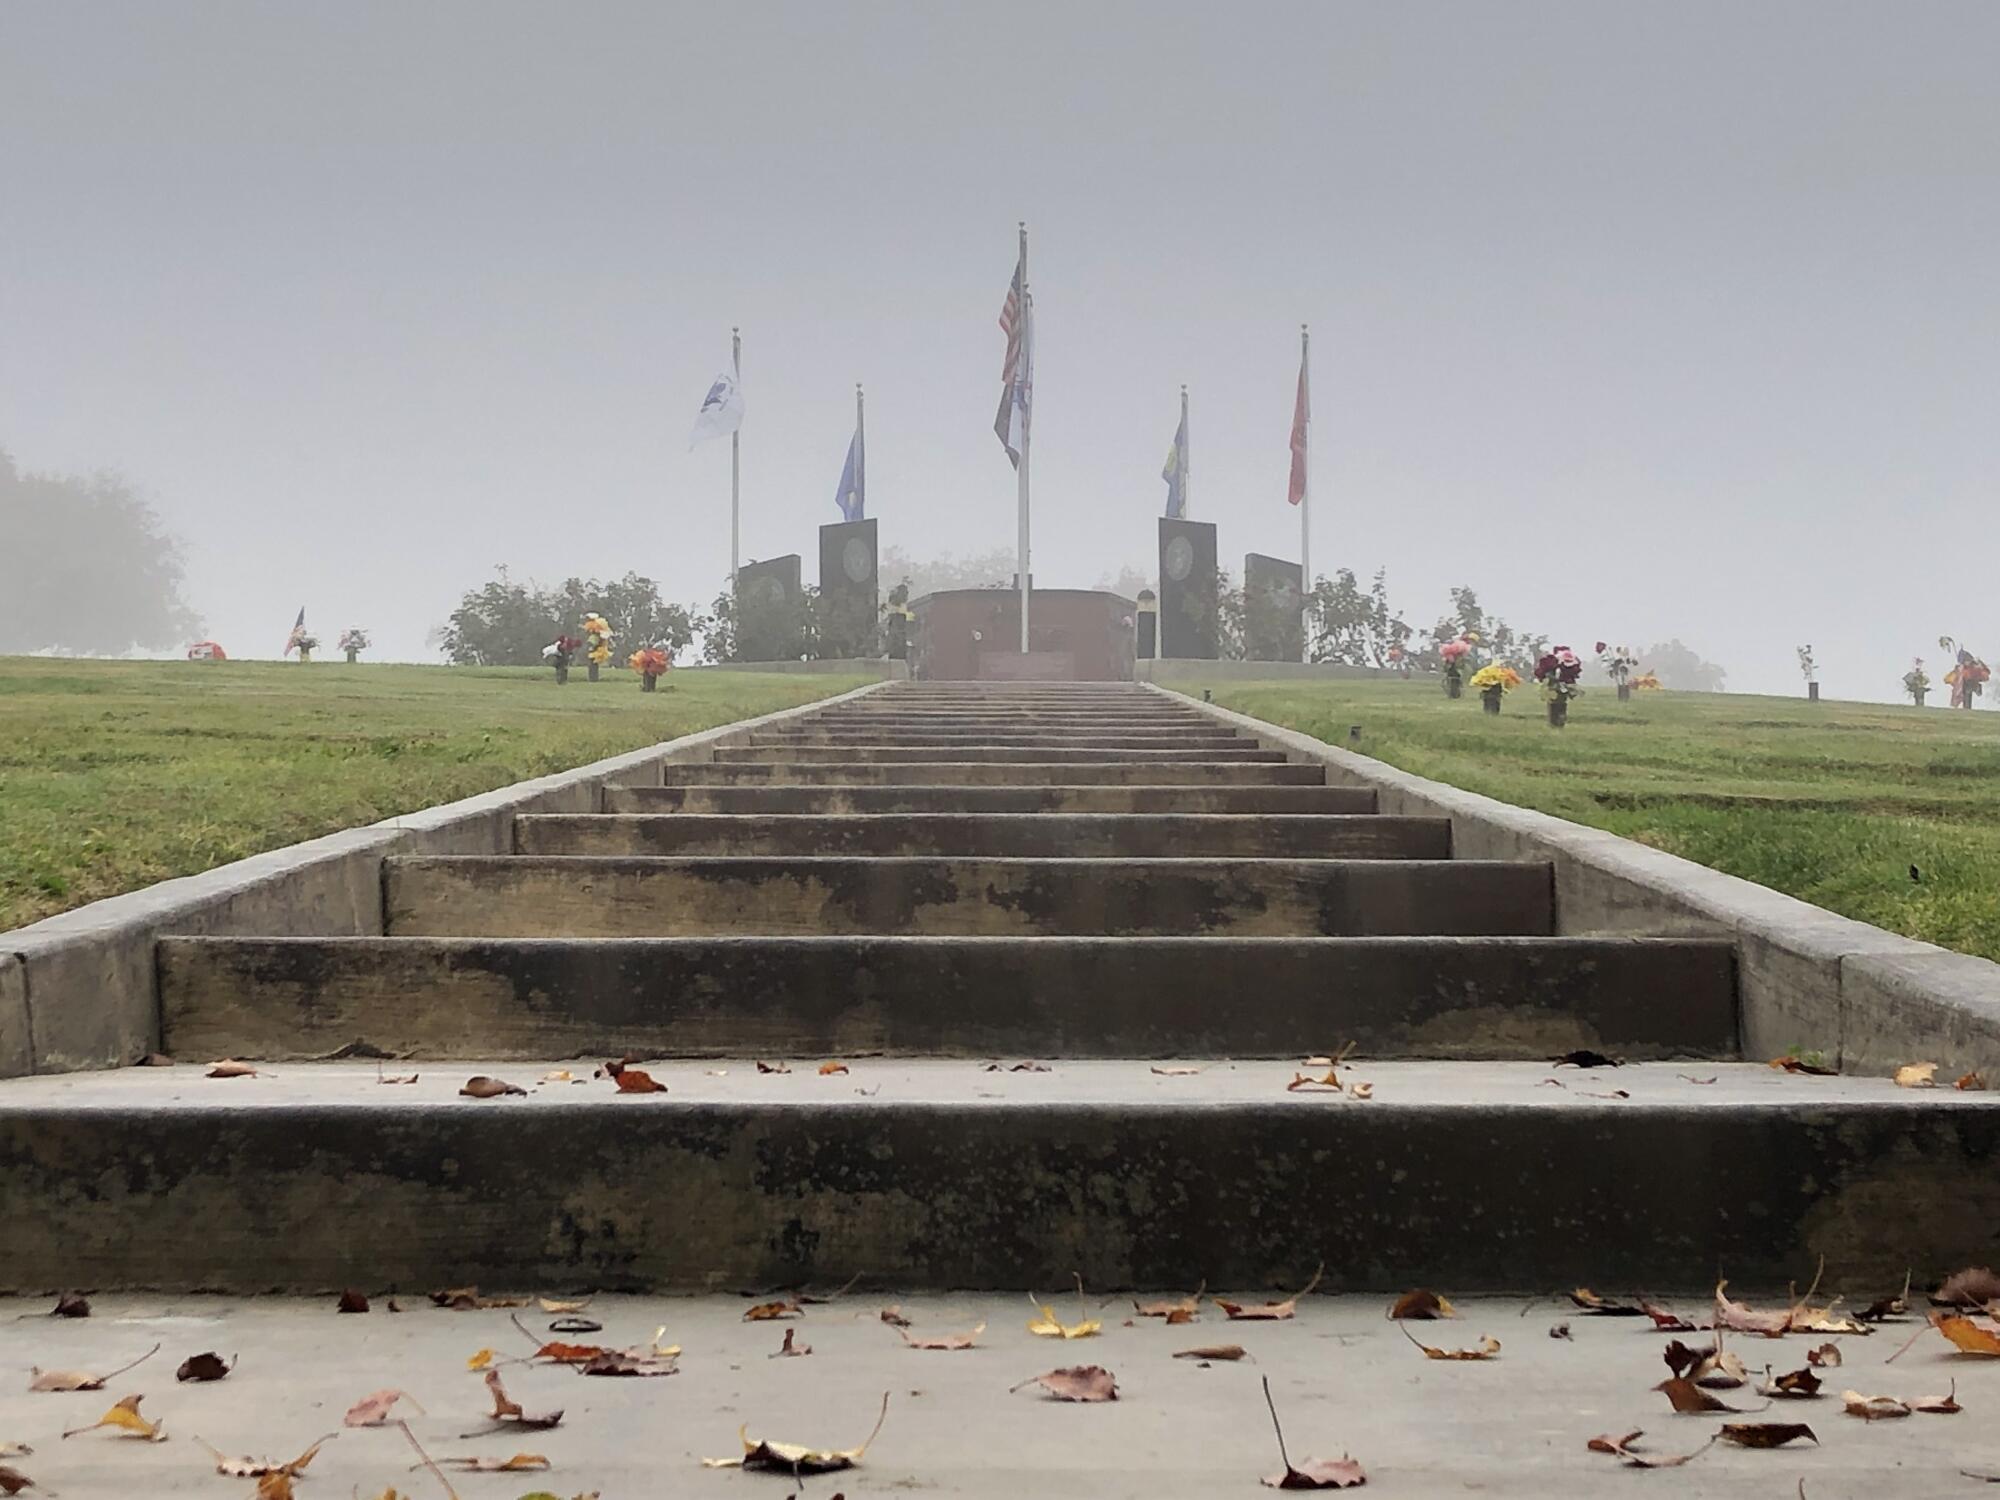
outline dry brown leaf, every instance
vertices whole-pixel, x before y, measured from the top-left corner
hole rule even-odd
[[[536,1302],[543,1312],[551,1315],[574,1314],[584,1312],[594,1299],[589,1297],[573,1300],[558,1300],[545,1297],[537,1297]]]
[[[258,1076],[258,1070],[251,1064],[233,1059],[226,1058],[213,1063],[206,1076],[210,1078],[226,1079]]]
[[[1656,1332],[1674,1332],[1697,1331],[1696,1326],[1676,1313],[1647,1301],[1641,1300],[1639,1304],[1640,1310],[1654,1322]]]
[[[580,1373],[589,1376],[645,1378],[677,1375],[679,1371],[676,1358],[669,1354],[649,1354],[642,1351],[618,1351],[604,1350],[577,1366]]]
[[[1958,1349],[1964,1353],[1990,1357],[2000,1357],[2000,1327],[1990,1322],[1966,1316],[1957,1316],[1935,1312],[1930,1315],[1930,1322]]]
[[[911,1321],[901,1313],[900,1306],[892,1305],[881,1310],[880,1317],[882,1322],[898,1328],[907,1328],[911,1326]]]
[[[1454,1318],[1458,1316],[1455,1307],[1444,1297],[1429,1289],[1417,1288],[1403,1294],[1391,1306],[1387,1315],[1391,1320],[1429,1320]]]
[[[1185,1297],[1142,1302],[1134,1299],[1134,1308],[1137,1316],[1169,1318],[1176,1314],[1184,1314],[1190,1319],[1198,1312],[1199,1302],[1206,1290],[1205,1280],[1195,1293]]]
[[[831,1076],[849,1073],[849,1068],[843,1061],[829,1059],[819,1066],[818,1070],[819,1076]]]
[[[1815,1076],[1837,1076],[1839,1069],[1813,1063],[1798,1055],[1786,1055],[1772,1060],[1769,1064],[1771,1068],[1796,1074]]]
[[[324,1443],[338,1437],[338,1433],[326,1435],[317,1440],[298,1457],[288,1462],[228,1457],[197,1436],[194,1441],[214,1457],[218,1474],[234,1477],[255,1477],[278,1474],[296,1478],[307,1467]]]
[[[1351,1098],[1364,1101],[1373,1099],[1373,1087],[1372,1082],[1363,1082],[1352,1083],[1348,1089],[1348,1094]]]
[[[1809,1366],[1818,1367],[1839,1367],[1843,1361],[1840,1347],[1830,1342],[1808,1351],[1807,1358]]]
[[[1298,1302],[1314,1290],[1322,1278],[1324,1267],[1322,1263],[1306,1286],[1290,1297],[1278,1302],[1258,1304],[1242,1304],[1219,1298],[1213,1299],[1230,1320],[1285,1320],[1295,1317]]]
[[[1547,1059],[1550,1064],[1557,1067],[1570,1066],[1582,1069],[1623,1066],[1623,1060],[1589,1049],[1579,1049]]]
[[[756,1071],[760,1074],[789,1074],[791,1070],[788,1064],[783,1062],[769,1063],[758,1059],[755,1064]]]
[[[1760,1423],[1724,1424],[1717,1436],[1738,1446],[1750,1448],[1775,1448],[1800,1438],[1808,1439],[1817,1444],[1818,1439],[1810,1427],[1803,1424],[1764,1422]]]
[[[572,1083],[576,1081],[571,1070],[567,1069],[559,1069],[543,1073],[538,1081],[544,1083]]]
[[[527,1306],[527,1297],[498,1297],[482,1296],[477,1285],[433,1291],[429,1295],[434,1305],[456,1311],[471,1311],[513,1308]]]
[[[1228,1344],[1203,1346],[1174,1353],[1173,1358],[1197,1360],[1204,1363],[1213,1362],[1232,1362],[1241,1360],[1246,1357],[1246,1350],[1240,1345]]]
[[[1964,1410],[1955,1398],[1955,1380],[1953,1380],[1948,1393],[1943,1396],[1927,1396],[1914,1399],[1909,1404],[1913,1411],[1928,1414],[1956,1414]]]
[[[100,1376],[78,1371],[44,1371],[32,1366],[29,1392],[74,1392],[100,1390],[111,1380],[142,1363],[158,1351],[161,1345],[157,1343],[144,1354],[120,1367]]]
[[[1701,1447],[1687,1454],[1667,1456],[1655,1456],[1639,1452],[1632,1446],[1643,1434],[1643,1430],[1635,1430],[1618,1437],[1603,1435],[1591,1438],[1586,1445],[1589,1450],[1617,1456],[1631,1466],[1641,1468],[1668,1468],[1681,1466],[1703,1453],[1716,1439],[1711,1439]]]
[[[1499,1353],[1502,1347],[1499,1340],[1487,1335],[1482,1335],[1477,1344],[1469,1348],[1447,1349],[1427,1345],[1416,1339],[1404,1326],[1402,1332],[1428,1359],[1443,1361],[1475,1361],[1491,1359]]]
[[[65,1318],[84,1318],[90,1315],[91,1305],[85,1297],[72,1293],[59,1294],[56,1304],[50,1311],[49,1316]]]
[[[1570,1299],[1575,1306],[1589,1314],[1599,1316],[1645,1316],[1645,1309],[1639,1304],[1605,1298],[1588,1288],[1578,1287],[1569,1293]]]
[[[1737,1331],[1758,1333],[1770,1337],[1779,1337],[1791,1328],[1793,1315],[1791,1308],[1780,1312],[1761,1312],[1727,1298],[1725,1294],[1727,1281],[1719,1281],[1714,1294],[1716,1326]]]
[[[1935,1086],[1935,1074],[1939,1064],[1935,1062],[1921,1062],[1904,1065],[1896,1069],[1892,1079],[1897,1086],[1911,1088],[1929,1088]]]
[[[12,1467],[0,1465],[0,1494],[12,1496],[26,1490],[38,1488],[29,1477]]]
[[[1315,1091],[1329,1091],[1336,1095],[1342,1093],[1344,1087],[1338,1078],[1336,1070],[1329,1066],[1323,1076],[1314,1077],[1304,1073],[1295,1073],[1293,1080],[1286,1085],[1287,1091],[1298,1092]]]
[[[259,1476],[256,1491],[257,1500],[296,1500],[292,1474],[281,1470],[275,1470]]]
[[[1969,1267],[1948,1277],[1929,1298],[1935,1306],[1982,1307],[2000,1297],[2000,1277],[1987,1267]]]
[[[1360,1465],[1345,1454],[1338,1461],[1308,1457],[1298,1466],[1290,1461],[1267,1376],[1261,1384],[1273,1423],[1284,1469],[1282,1473],[1263,1477],[1261,1483],[1267,1487],[1282,1489],[1323,1489],[1355,1487],[1365,1483],[1366,1476]]]
[[[422,1415],[422,1408],[406,1393],[397,1389],[383,1389],[370,1394],[354,1404],[343,1417],[343,1426],[358,1427],[385,1425],[389,1410],[400,1400],[407,1400]]]
[[[1698,1385],[1712,1389],[1734,1389],[1748,1382],[1748,1372],[1741,1359],[1732,1352],[1718,1348],[1706,1353],[1688,1377]]]
[[[1767,1366],[1765,1383],[1759,1388],[1759,1393],[1766,1396],[1799,1399],[1814,1398],[1820,1395],[1821,1381],[1809,1366],[1772,1378]]]
[[[108,1427],[115,1429],[123,1436],[140,1438],[151,1441],[164,1441],[165,1435],[162,1423],[148,1421],[140,1415],[139,1408],[144,1396],[136,1394],[121,1398],[97,1422],[80,1428],[64,1431],[61,1436],[66,1439],[82,1433]]]
[[[802,1305],[796,1297],[755,1304],[744,1311],[741,1321],[768,1321],[800,1316],[803,1312]]]
[[[1902,1418],[1911,1415],[1911,1408],[1899,1399],[1886,1395],[1865,1395],[1853,1390],[1844,1390],[1842,1394],[1845,1414],[1870,1420]]]
[[[1737,1413],[1740,1409],[1729,1406],[1702,1389],[1685,1377],[1675,1375],[1652,1388],[1667,1395],[1675,1411],[1682,1414],[1720,1411]]]
[[[1971,1071],[1960,1076],[1954,1083],[1954,1088],[1963,1091],[1983,1091],[1988,1088],[1988,1084],[1982,1074],[1976,1071]]]
[[[33,1456],[34,1449],[27,1444],[15,1441],[0,1441],[0,1459]]]
[[[561,1422],[563,1411],[559,1409],[540,1413],[529,1413],[508,1395],[497,1370],[488,1370],[485,1375],[485,1382],[494,1404],[492,1419],[496,1427],[502,1425],[534,1430],[552,1428]],[[467,1434],[464,1436],[476,1436],[482,1434]]]
[[[976,1339],[988,1326],[982,1321],[966,1334],[914,1337],[906,1331],[906,1325],[899,1327],[898,1331],[906,1344],[911,1348],[923,1350],[954,1351],[973,1348]]]
[[[189,1357],[177,1368],[176,1379],[180,1382],[213,1382],[224,1378],[233,1370],[235,1359],[226,1362],[216,1352],[204,1352]]]
[[[813,1352],[811,1346],[795,1343],[795,1327],[787,1327],[784,1331],[781,1347],[770,1357],[797,1357],[808,1356]]]
[[[550,1461],[543,1455],[521,1452],[504,1459],[474,1456],[441,1458],[435,1461],[440,1465],[451,1467],[464,1472],[540,1472],[552,1468]]]
[[[514,1095],[526,1096],[527,1090],[521,1087],[497,1078],[485,1075],[474,1075],[459,1090],[459,1095],[483,1099]]]
[[[702,1466],[712,1468],[740,1467],[748,1471],[778,1472],[794,1476],[847,1470],[858,1464],[882,1427],[889,1404],[889,1393],[885,1392],[875,1427],[861,1444],[849,1450],[816,1450],[799,1445],[769,1440],[752,1441],[747,1435],[747,1424],[738,1431],[745,1450],[742,1456],[726,1459],[702,1459]]]
[[[1017,1384],[1011,1391],[1018,1391],[1029,1385],[1040,1385],[1052,1399],[1068,1402],[1093,1403],[1117,1400],[1116,1378],[1101,1366],[1090,1365],[1055,1369]]]
[[[370,1312],[370,1305],[368,1297],[358,1289],[348,1288],[341,1293],[337,1303],[336,1312],[344,1314],[356,1314]]]
[[[607,1063],[604,1068],[614,1081],[617,1092],[627,1094],[667,1093],[669,1088],[642,1070],[619,1063]]]

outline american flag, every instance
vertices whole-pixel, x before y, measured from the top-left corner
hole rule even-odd
[[[289,655],[297,646],[306,633],[305,626],[305,609],[302,606],[281,655]]]
[[[1032,306],[1024,289],[1024,255],[1017,263],[998,322],[1007,339],[1003,365],[1003,388],[995,423],[995,432],[1016,468],[1019,467],[1028,419],[1032,378]]]
[[[1290,440],[1291,461],[1288,488],[1288,502],[1296,507],[1306,499],[1308,483],[1309,436],[1310,414],[1309,370],[1303,349],[1295,403],[1295,411]]]

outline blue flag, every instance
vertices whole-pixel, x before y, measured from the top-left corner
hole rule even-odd
[[[1187,446],[1187,424],[1184,414],[1177,430],[1161,476],[1168,486],[1165,516],[1171,519],[1185,519],[1186,510]]]
[[[845,521],[852,522],[864,519],[865,505],[865,446],[862,432],[858,426],[851,441],[835,498]]]

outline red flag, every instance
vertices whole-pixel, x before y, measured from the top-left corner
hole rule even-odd
[[[1288,502],[1295,506],[1302,504],[1307,494],[1310,409],[1309,384],[1309,367],[1303,350],[1290,441],[1291,462],[1288,489]]]

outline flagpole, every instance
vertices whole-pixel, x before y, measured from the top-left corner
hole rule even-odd
[[[1301,626],[1303,642],[1309,629],[1310,606],[1308,602],[1313,590],[1310,556],[1310,425],[1310,398],[1308,393],[1305,427],[1304,484],[1300,505],[1301,523]],[[1309,394],[1309,328],[1301,323],[1301,381]]]
[[[1183,436],[1179,458],[1181,474],[1182,500],[1182,517],[1187,518],[1190,514],[1188,507],[1188,480],[1190,468],[1191,435],[1189,431],[1189,408],[1188,387],[1183,383],[1180,390],[1181,402],[1180,425]]]
[[[1017,471],[1018,536],[1017,545],[1020,602],[1020,651],[1025,655],[1030,649],[1030,453],[1031,404],[1022,409],[1020,459]],[[1029,291],[1026,226],[1023,220],[1019,225],[1019,262],[1022,286],[1021,326],[1023,335],[1020,367],[1016,376],[1023,383],[1032,379],[1033,339],[1032,303]]]
[[[732,432],[731,548],[730,584],[732,601],[736,593],[740,551],[740,430]],[[740,330],[732,326],[732,371],[740,390]]]

